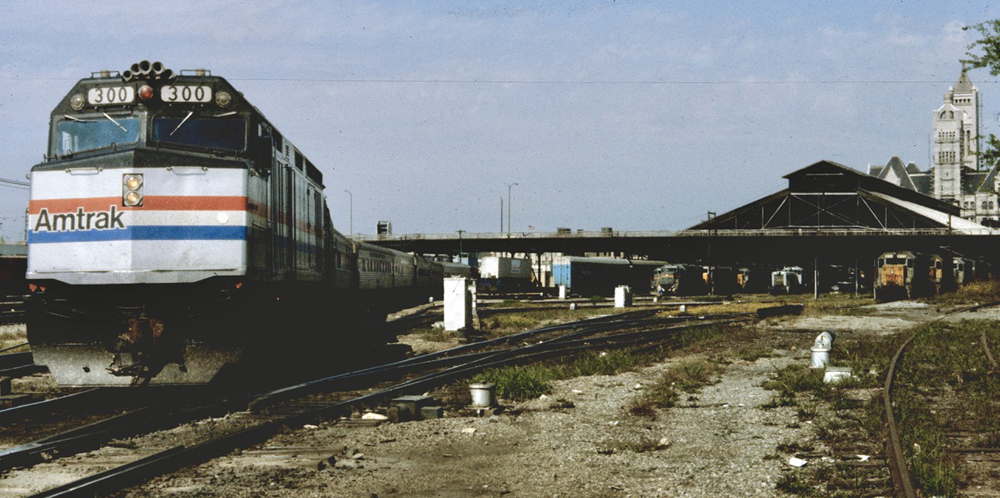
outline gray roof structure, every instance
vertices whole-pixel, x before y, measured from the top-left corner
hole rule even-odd
[[[689,230],[725,229],[752,230],[797,229],[801,228],[855,230],[859,231],[876,230],[939,228],[952,228],[958,231],[986,229],[982,225],[960,218],[960,207],[948,203],[831,161],[820,161],[784,176],[789,182],[788,188],[745,205],[689,228]],[[900,161],[885,168],[906,174],[904,165]]]

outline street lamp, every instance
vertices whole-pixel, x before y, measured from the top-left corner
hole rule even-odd
[[[508,223],[507,234],[509,239],[511,229],[511,190],[513,186],[517,186],[519,184],[515,182],[515,183],[508,184]]]
[[[349,194],[350,204],[349,203],[350,213],[350,235],[353,235],[353,195],[350,191],[345,189],[344,191]]]

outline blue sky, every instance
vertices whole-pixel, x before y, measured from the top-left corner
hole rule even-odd
[[[373,233],[377,220],[392,220],[396,233],[500,230],[500,205],[513,181],[513,231],[571,229],[672,230],[697,224],[708,211],[723,212],[785,187],[783,175],[825,158],[864,171],[869,163],[884,164],[893,154],[927,169],[932,112],[960,73],[960,60],[977,34],[961,27],[1000,17],[1000,10],[987,2],[719,2],[542,1],[530,2],[331,2],[319,1],[23,2],[0,0],[0,178],[21,180],[45,152],[49,112],[77,80],[101,69],[123,70],[142,59],[161,61],[170,69],[206,68],[228,79],[323,171],[335,226],[347,233],[351,190],[355,232]],[[969,74],[982,93],[985,132],[1000,133],[1000,84],[983,69]],[[0,235],[16,238],[10,227],[28,204],[26,191],[0,187]]]

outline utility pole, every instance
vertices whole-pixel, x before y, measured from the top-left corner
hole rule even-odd
[[[513,186],[517,186],[519,184],[515,182],[515,183],[508,184],[508,219],[507,234],[508,238],[510,237],[511,227],[511,190]]]
[[[350,198],[350,230],[350,234],[353,235],[353,195],[350,191],[345,189],[344,191],[349,194]]]
[[[711,246],[712,237],[714,229],[712,223],[717,213],[708,210],[707,215],[707,221],[709,222],[707,255],[708,269],[708,274],[706,284],[710,295],[714,295],[714,283],[712,263]]]
[[[503,234],[504,230],[504,201],[502,195],[500,198],[500,229],[499,233]]]

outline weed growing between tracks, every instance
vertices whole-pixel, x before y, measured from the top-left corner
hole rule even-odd
[[[995,415],[1000,407],[1000,378],[991,372],[982,350],[980,336],[985,332],[993,347],[1000,338],[1000,323],[982,321],[963,321],[957,324],[933,323],[920,326],[907,333],[888,337],[864,337],[839,341],[835,344],[832,364],[850,366],[855,375],[848,381],[833,385],[822,383],[822,373],[797,365],[781,370],[766,387],[779,391],[769,406],[798,406],[800,417],[815,424],[818,436],[834,452],[882,455],[886,437],[884,430],[885,413],[880,390],[889,362],[902,343],[914,332],[917,336],[905,352],[897,371],[893,394],[894,411],[906,457],[915,486],[930,496],[954,496],[969,479],[955,455],[949,452],[948,432],[974,432],[982,434],[974,444],[979,447],[996,448],[1000,443],[1000,422]],[[861,473],[858,469],[815,465],[783,481],[787,491],[808,496],[817,495],[813,486],[826,485],[831,492],[819,496],[854,496],[866,486],[879,487],[886,479],[877,467]],[[849,483],[849,489],[836,490],[832,483]]]
[[[686,353],[706,352],[712,344],[716,345],[723,340],[743,344],[748,337],[756,337],[758,332],[752,328],[729,325],[714,325],[706,327],[681,329],[661,344],[615,350],[588,352],[532,365],[512,366],[488,370],[476,376],[472,381],[496,383],[497,397],[517,401],[536,397],[550,392],[552,381],[591,375],[611,375],[651,365],[680,350]],[[652,408],[670,406],[675,398],[677,389],[690,392],[714,380],[723,369],[721,357],[715,357],[711,360],[683,362],[672,370],[655,386],[649,389],[642,403]],[[637,407],[634,413],[645,415],[653,415]],[[755,354],[760,352],[759,348],[755,348]]]
[[[990,280],[973,282],[962,286],[952,292],[946,292],[927,300],[934,304],[945,305],[949,305],[975,303],[983,304],[993,302],[1000,301],[1000,280]]]
[[[658,409],[670,408],[676,405],[680,398],[682,393],[694,393],[703,387],[718,382],[724,368],[721,364],[702,359],[685,359],[674,365],[665,372],[655,385],[644,390],[642,395],[631,402],[625,409],[632,415],[655,418]]]
[[[955,496],[961,484],[970,481],[955,454],[949,452],[948,432],[964,431],[981,433],[980,445],[997,442],[1000,426],[995,414],[1000,407],[1000,379],[991,372],[980,341],[983,332],[995,339],[1000,331],[1000,324],[984,321],[963,321],[957,324],[933,324],[921,328],[906,354],[896,381],[898,386],[893,398],[897,406],[901,437],[915,484],[930,495]]]
[[[593,307],[585,306],[575,310],[563,309],[541,308],[537,310],[525,311],[514,313],[499,313],[481,319],[481,329],[489,337],[496,337],[549,325],[593,318],[598,316],[615,314],[625,311],[625,309],[614,309],[606,307]]]

